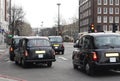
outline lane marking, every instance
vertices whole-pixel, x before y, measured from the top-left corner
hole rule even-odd
[[[57,58],[64,60],[69,60],[67,58],[60,56]]]
[[[6,50],[1,50],[0,48],[0,53],[4,53],[5,51]]]

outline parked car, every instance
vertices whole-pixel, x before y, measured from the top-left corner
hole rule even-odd
[[[11,40],[11,42],[9,50],[9,57],[11,61],[14,61],[14,55],[15,57],[14,50],[17,49],[19,47],[19,43],[18,45],[20,39],[26,37],[24,36],[14,36]]]
[[[52,45],[52,46],[56,53],[60,53],[64,54],[64,47],[63,40],[61,36],[50,36],[48,37]]]
[[[74,69],[78,69],[79,66],[80,68],[80,69],[84,71],[88,74],[90,75],[94,75],[97,70],[99,71],[100,70],[120,70],[120,34],[114,33],[90,33],[83,35],[79,40],[78,38],[78,42],[73,46],[76,48],[78,48],[73,51],[72,59],[73,61],[73,65]]]
[[[56,61],[55,56],[55,51],[54,51],[48,38],[47,37],[31,36],[32,37],[27,37],[20,40],[19,43],[19,49],[18,47],[15,51],[15,63],[23,66],[24,67],[28,67],[28,65],[33,64],[38,64],[40,63],[47,64],[48,67],[51,67],[52,66],[52,62],[55,62]]]

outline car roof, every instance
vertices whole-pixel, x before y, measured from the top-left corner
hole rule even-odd
[[[29,36],[24,38],[29,39],[45,39],[49,40],[48,37],[44,36]]]
[[[27,36],[13,36],[13,38],[25,38]]]
[[[106,33],[102,32],[104,33],[91,33],[85,34],[82,36],[86,35],[95,36],[93,37],[100,36],[120,36],[120,34],[118,33]]]
[[[48,36],[49,38],[56,37],[62,37],[60,36]]]

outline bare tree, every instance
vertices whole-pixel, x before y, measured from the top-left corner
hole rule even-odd
[[[11,21],[10,25],[11,23],[10,30],[12,33],[12,34],[16,34],[16,33],[14,32],[19,31],[20,28],[18,28],[22,25],[25,14],[22,8],[21,7],[17,7],[15,6],[11,8]],[[17,35],[18,34],[20,33],[17,33]]]
[[[21,32],[19,34],[22,36],[28,36],[32,35],[32,29],[30,25],[31,24],[29,24],[25,22],[24,22],[20,28],[22,29],[18,30]]]

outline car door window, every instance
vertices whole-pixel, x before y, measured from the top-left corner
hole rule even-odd
[[[92,47],[92,41],[90,36],[86,36],[85,38],[84,36],[83,43],[83,49],[91,49]]]
[[[83,38],[80,38],[78,42],[79,47],[82,48],[83,40]]]

